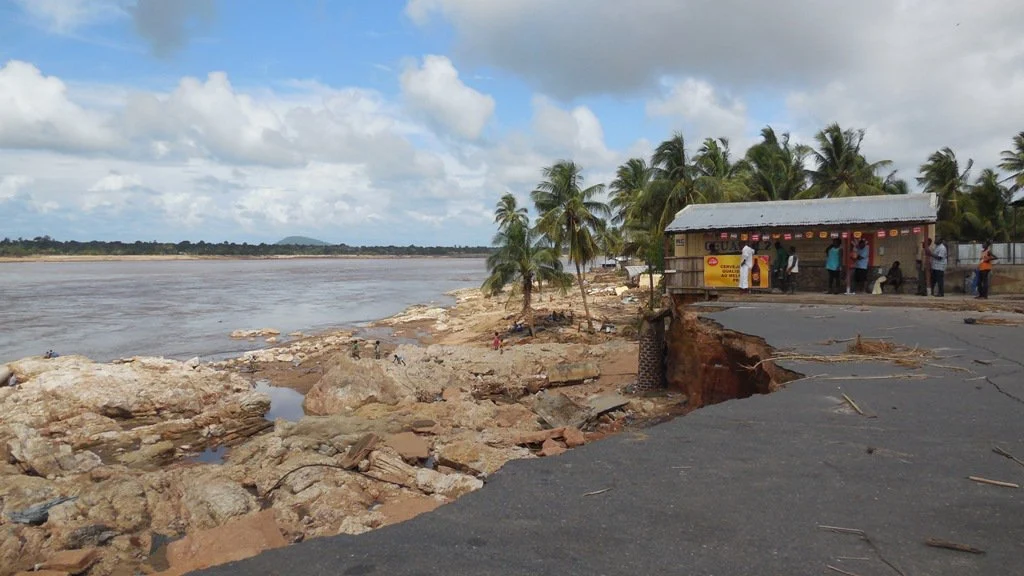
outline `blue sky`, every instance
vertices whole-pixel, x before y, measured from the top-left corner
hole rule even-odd
[[[731,0],[709,4],[693,0],[531,0],[483,2],[476,0],[343,1],[141,0],[0,0],[0,209],[6,214],[2,237],[50,235],[59,239],[269,241],[297,233],[350,244],[485,244],[491,239],[493,204],[506,191],[526,202],[543,166],[563,157],[582,163],[591,182],[608,182],[618,164],[681,130],[694,150],[702,138],[726,136],[739,156],[768,122],[806,143],[828,121],[866,130],[869,157],[890,159],[910,179],[929,152],[946,145],[983,166],[993,165],[1016,131],[1023,129],[1024,47],[1012,23],[1024,20],[1024,8],[1009,0],[983,0],[971,11],[951,0],[936,0],[927,6],[874,0],[852,5],[781,0],[768,7]]]

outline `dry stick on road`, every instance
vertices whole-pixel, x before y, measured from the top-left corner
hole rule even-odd
[[[975,482],[980,483],[996,486],[1010,488],[1014,488],[1019,489],[1021,486],[1015,483],[993,480],[981,477],[975,476],[969,476],[968,479]]]
[[[935,538],[930,538],[924,543],[929,546],[976,554],[985,554],[985,551],[968,545]]]
[[[885,564],[900,576],[907,576],[904,572],[886,558],[871,538],[867,535],[865,531],[859,529],[839,527],[835,526],[819,525],[817,528],[843,534],[849,534],[858,536],[870,546],[877,556],[879,560]]]
[[[865,416],[865,413],[863,411],[847,394],[843,393],[842,396],[847,403],[861,416]]]
[[[1002,448],[997,446],[992,449],[995,453],[1011,460],[1024,467],[1024,461],[1017,458]]]
[[[607,489],[603,489],[595,491],[585,493],[581,496],[587,497],[588,496],[593,496],[605,493],[611,490],[611,488],[605,488]]]
[[[857,574],[843,570],[839,568],[826,564],[826,568],[837,573],[842,574],[846,576],[859,576]]]

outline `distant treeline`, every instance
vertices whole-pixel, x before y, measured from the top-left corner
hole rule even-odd
[[[246,256],[250,257],[275,256],[475,256],[490,254],[494,248],[477,246],[351,246],[344,244],[318,246],[234,243],[225,242],[215,243],[185,241],[177,243],[145,242],[61,241],[45,236],[32,239],[14,239],[4,238],[0,243],[0,257],[57,256],[151,256],[174,255],[199,256]]]

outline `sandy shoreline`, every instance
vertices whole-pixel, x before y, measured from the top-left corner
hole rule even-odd
[[[257,256],[210,256],[188,255],[43,255],[20,257],[0,257],[0,263],[15,263],[48,262],[58,263],[73,262],[178,261],[221,260],[289,260],[312,259],[427,259],[450,258],[485,258],[487,254],[469,254],[465,255],[315,255],[279,255]]]

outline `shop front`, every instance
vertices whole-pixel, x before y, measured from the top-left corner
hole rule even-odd
[[[885,273],[897,261],[908,281],[916,281],[915,259],[919,248],[926,238],[933,238],[937,211],[935,194],[911,194],[899,196],[884,196],[790,201],[692,205],[683,209],[666,231],[674,245],[673,256],[666,259],[666,288],[668,292],[727,290],[739,288],[741,251],[746,243],[756,250],[749,277],[751,289],[766,291],[779,286],[779,278],[773,274],[777,262],[776,243],[780,243],[788,253],[794,249],[799,258],[801,290],[824,291],[827,283],[826,250],[837,240],[843,250],[844,276],[851,267],[845,256],[852,250],[859,250],[862,240],[866,249],[868,274],[870,281]]]

